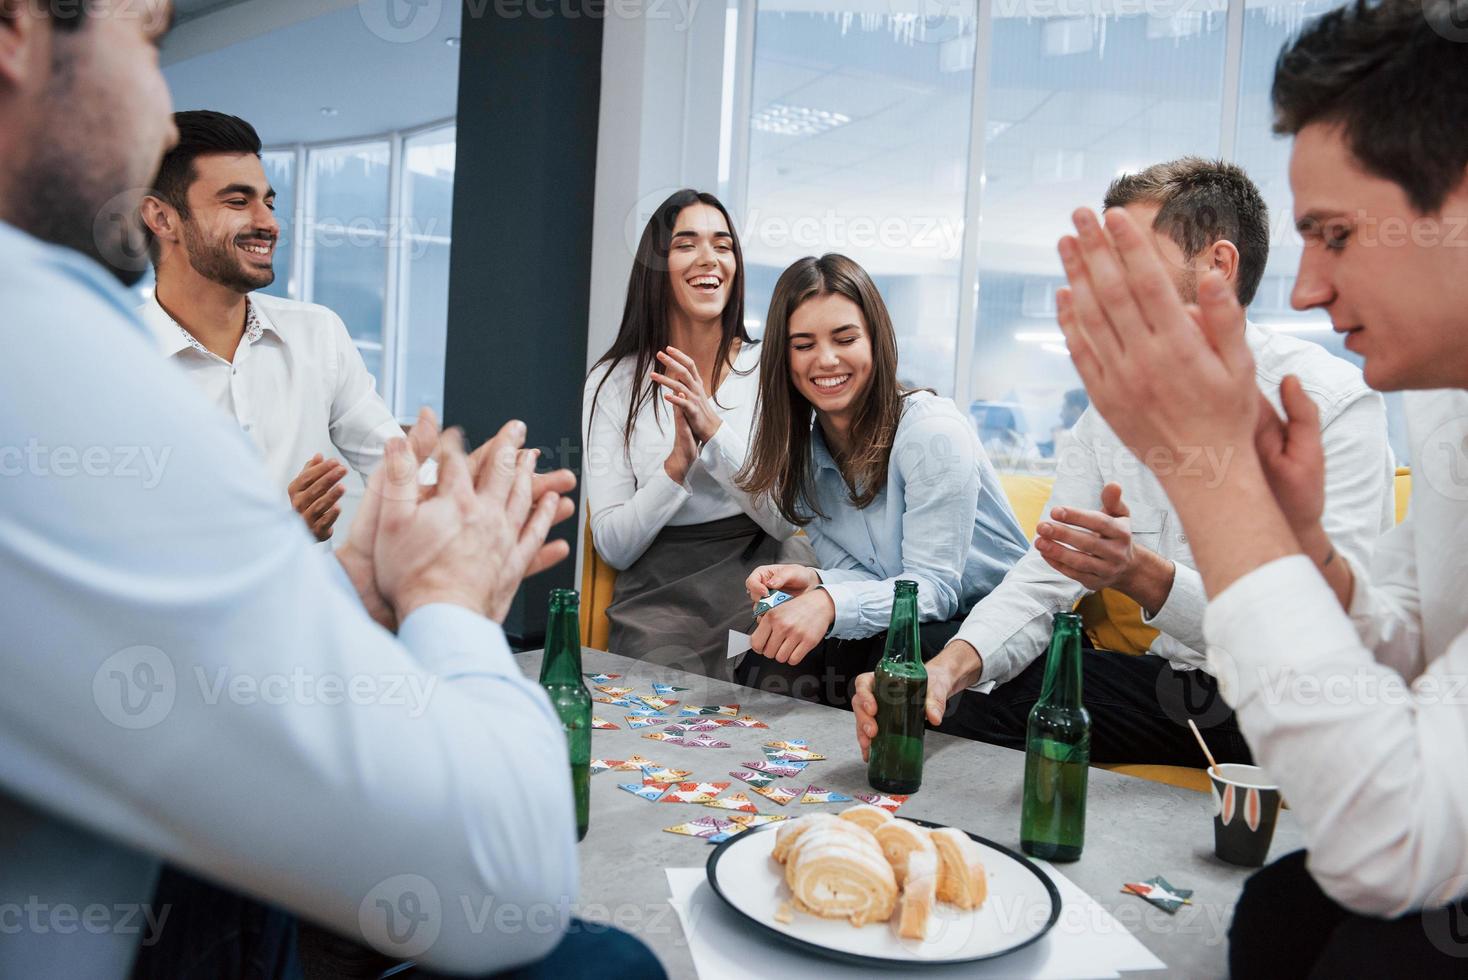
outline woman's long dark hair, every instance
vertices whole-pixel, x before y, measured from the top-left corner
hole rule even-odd
[[[746,463],[735,478],[739,486],[756,498],[770,497],[786,520],[803,527],[824,514],[815,501],[811,448],[814,408],[792,382],[789,365],[789,320],[796,310],[809,299],[832,294],[842,295],[861,308],[872,350],[872,371],[851,426],[851,455],[836,458],[854,508],[868,506],[886,485],[892,448],[902,413],[903,399],[918,389],[907,389],[898,381],[896,336],[889,313],[871,277],[856,261],[831,252],[819,258],[803,257],[785,270],[775,286],[765,327],[761,364],[759,410]]]
[[[744,262],[736,228],[723,204],[712,194],[683,188],[673,193],[654,211],[641,236],[630,275],[624,311],[617,337],[608,351],[593,365],[592,372],[603,365],[609,365],[593,396],[592,412],[604,386],[623,359],[634,358],[635,367],[624,431],[624,451],[629,452],[634,422],[642,407],[651,400],[660,424],[661,399],[657,397],[657,385],[647,377],[655,362],[655,355],[670,344],[669,304],[673,302],[669,277],[669,255],[678,217],[685,208],[701,203],[720,211],[729,229],[735,261],[735,270],[728,303],[722,312],[722,334],[715,362],[716,384],[736,340],[746,344],[753,343],[744,326]]]

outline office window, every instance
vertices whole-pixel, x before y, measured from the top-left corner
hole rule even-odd
[[[383,389],[384,304],[386,289],[391,144],[384,141],[336,147],[313,148],[307,152],[310,181],[306,213],[307,294],[310,301],[330,308],[344,320],[370,371]]]
[[[449,126],[406,138],[403,152],[399,262],[399,286],[396,349],[398,414],[413,415],[421,405],[429,405],[442,416],[450,253],[452,238],[452,203],[455,171],[456,127]]]
[[[1054,291],[1065,282],[1055,249],[1057,239],[1071,229],[1070,212],[1083,204],[1099,209],[1108,184],[1119,174],[1185,154],[1218,155],[1226,25],[1222,16],[1006,16],[999,12],[993,20],[978,254],[978,300],[967,406],[991,457],[1000,468],[1046,470],[1053,466],[1055,439],[1074,415],[1062,415],[1068,392],[1081,387],[1055,320]]]
[[[294,279],[296,180],[296,166],[297,154],[293,151],[272,151],[262,153],[262,163],[267,180],[276,192],[275,216],[281,228],[274,259],[276,281],[262,292],[285,298],[298,294],[299,288]]]
[[[861,12],[866,6],[847,1],[789,11],[758,9],[755,33],[745,221],[741,229],[747,265],[746,315],[756,334],[761,331],[778,274],[799,257],[836,251],[855,259],[872,275],[888,306],[898,335],[902,381],[952,394],[974,64],[976,4],[971,0],[944,5],[944,16],[899,21]]]

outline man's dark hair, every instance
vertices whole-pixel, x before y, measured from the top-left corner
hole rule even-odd
[[[1231,241],[1240,253],[1235,292],[1241,305],[1250,305],[1265,271],[1269,248],[1269,211],[1256,185],[1241,168],[1228,162],[1189,156],[1149,167],[1135,174],[1125,174],[1115,179],[1105,192],[1104,207],[1108,209],[1141,202],[1160,206],[1152,228],[1171,237],[1189,261],[1219,240]]]
[[[1400,185],[1419,213],[1436,213],[1449,193],[1463,181],[1468,158],[1468,0],[1358,0],[1354,4],[1329,12],[1314,20],[1279,54],[1272,90],[1275,133],[1292,136],[1311,123],[1341,126],[1347,146],[1366,171]]]
[[[198,157],[217,154],[262,156],[263,143],[252,125],[239,117],[207,110],[176,112],[174,119],[179,135],[178,143],[163,159],[151,194],[171,205],[185,221],[190,217],[187,196],[190,187],[198,177],[193,164]],[[149,242],[155,263],[159,258],[156,243],[149,232]]]

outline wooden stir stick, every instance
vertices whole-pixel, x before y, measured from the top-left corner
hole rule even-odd
[[[1212,772],[1222,778],[1218,766],[1197,726],[1194,721],[1190,718],[1188,724],[1198,743],[1201,749],[1208,761]]]

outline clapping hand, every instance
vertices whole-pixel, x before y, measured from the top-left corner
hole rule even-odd
[[[714,403],[707,393],[696,364],[692,358],[675,347],[670,346],[657,354],[663,373],[653,372],[651,378],[666,389],[664,397],[686,420],[690,431],[699,444],[708,443],[722,424]]]

